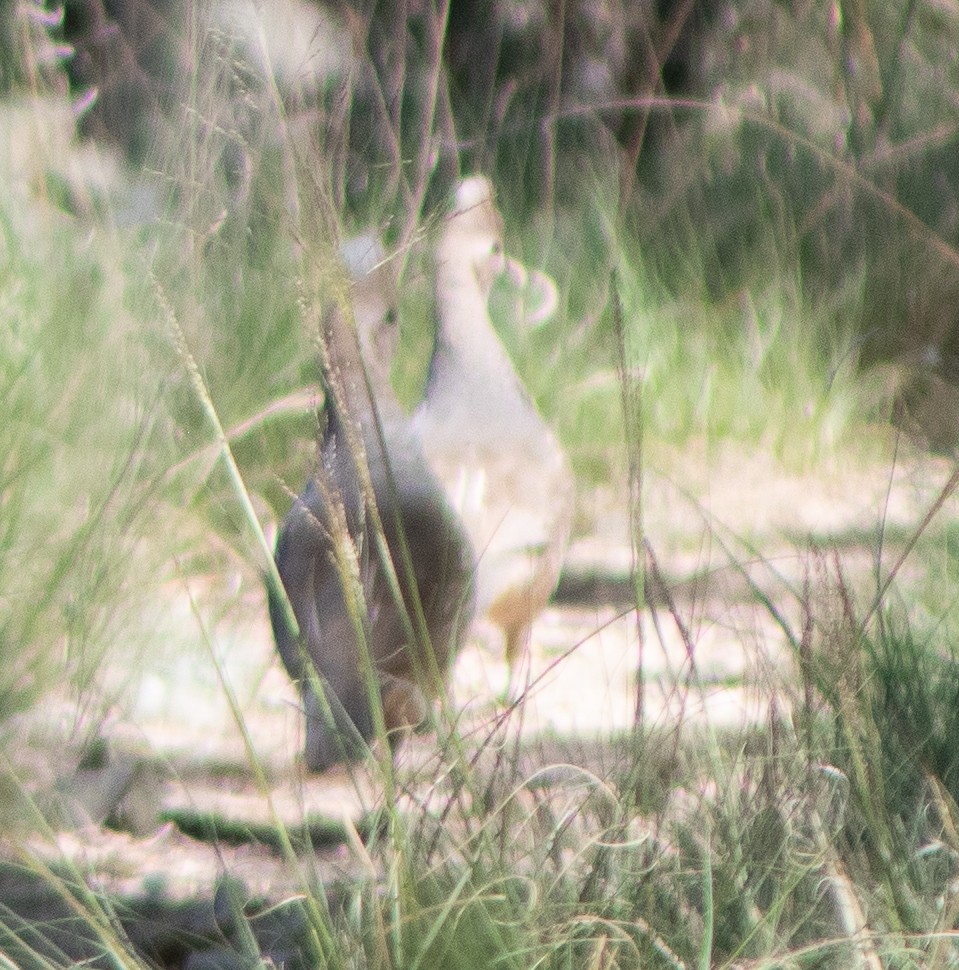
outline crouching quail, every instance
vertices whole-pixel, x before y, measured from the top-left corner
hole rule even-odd
[[[279,653],[291,677],[301,685],[306,717],[305,764],[314,771],[361,758],[376,732],[375,698],[378,691],[391,742],[425,718],[429,699],[441,693],[452,662],[472,620],[474,555],[467,535],[429,467],[390,386],[389,372],[396,338],[395,279],[376,242],[352,242],[343,253],[355,276],[351,291],[355,329],[338,308],[326,320],[327,425],[320,439],[318,468],[285,519],[276,548],[276,563],[301,633],[295,637],[276,594],[270,596],[270,616]]]

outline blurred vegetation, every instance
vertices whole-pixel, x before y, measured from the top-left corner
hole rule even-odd
[[[699,0],[691,4],[566,3],[561,14],[533,2],[458,2],[444,15],[358,0],[288,7],[301,26],[296,43],[267,7],[256,15],[239,3],[189,6],[185,23],[172,0],[141,1],[116,10],[98,0],[68,0],[65,33],[77,51],[69,63],[74,92],[97,88],[98,101],[84,119],[84,129],[119,141],[136,161],[183,139],[183,102],[206,124],[207,161],[236,182],[224,211],[254,238],[266,263],[272,256],[269,201],[246,193],[292,141],[322,155],[332,201],[350,231],[375,225],[404,248],[444,200],[459,169],[494,173],[514,246],[560,279],[576,314],[551,326],[554,344],[575,336],[584,318],[601,318],[609,273],[620,262],[620,243],[640,255],[647,302],[705,307],[676,338],[690,345],[754,341],[754,318],[726,314],[725,307],[777,301],[780,288],[797,309],[785,317],[786,340],[803,355],[777,354],[787,377],[801,366],[825,374],[831,389],[839,358],[851,373],[883,361],[895,364],[894,393],[957,375],[955,322],[957,205],[956,128],[951,113],[959,16],[950,4],[783,3],[776,0]],[[205,68],[186,93],[175,85],[194,57],[189,37],[199,37],[198,62]],[[681,378],[699,381],[701,368],[696,364]]]
[[[522,333],[512,324],[509,299],[494,302],[494,315],[531,392],[559,431],[584,482],[620,476],[637,441],[624,439],[623,381],[641,393],[642,426],[650,441],[744,440],[801,467],[859,436],[863,421],[886,420],[897,397],[908,404],[949,387],[956,195],[949,99],[959,15],[949,4],[912,3],[906,8],[752,2],[654,7],[641,4],[570,4],[566,21],[532,3],[455,5],[447,22],[420,9],[405,20],[376,4],[291,5],[294,44],[270,12],[232,4],[107,4],[98,0],[70,0],[60,14],[25,0],[4,9],[10,135],[7,219],[18,223],[6,269],[21,282],[6,299],[20,314],[31,285],[39,295],[26,352],[52,370],[43,380],[15,383],[17,414],[46,414],[44,382],[103,403],[88,409],[62,402],[61,413],[118,431],[102,444],[130,475],[130,489],[194,516],[183,535],[212,526],[217,552],[181,551],[178,562],[211,568],[226,557],[255,573],[264,567],[259,529],[281,517],[312,462],[318,394],[314,323],[336,271],[337,236],[372,225],[396,244],[403,271],[398,393],[409,407],[418,399],[432,337],[431,237],[456,169],[479,167],[495,172],[510,252],[555,280],[560,305],[552,320]],[[44,494],[53,480],[44,467],[41,488],[24,478],[5,569],[22,559],[50,508],[69,508],[68,498]],[[90,352],[50,357],[48,317]],[[936,398],[927,410],[942,426],[936,446],[950,448],[951,409]],[[19,466],[41,468],[40,439],[23,432]],[[108,343],[125,348],[94,367],[95,347]],[[69,469],[49,436],[42,460]],[[77,447],[93,468],[111,467],[93,448]],[[142,375],[131,383],[123,353],[132,354]],[[59,590],[61,565],[37,583]],[[57,288],[41,284],[49,264],[58,265]],[[89,500],[94,511],[113,500],[110,491]],[[9,374],[23,370],[11,348]],[[892,359],[892,375],[872,365]]]
[[[959,13],[950,5],[781,4],[766,0],[680,7],[617,3],[570,5],[564,21],[535,4],[457,4],[446,20],[371,4],[290,7],[306,26],[295,48],[272,21],[259,30],[253,7],[69,0],[62,15],[28,0],[4,8],[4,75],[17,132],[35,130],[39,146],[12,134],[5,164],[20,172],[25,150],[33,168],[8,182],[7,219],[32,224],[9,252],[23,251],[9,305],[19,308],[31,284],[37,292],[36,340],[49,338],[44,318],[67,319],[40,274],[51,263],[77,321],[65,331],[88,348],[119,339],[105,321],[126,321],[145,381],[95,368],[95,379],[115,397],[90,413],[125,434],[141,433],[125,415],[150,399],[150,446],[123,444],[162,485],[167,500],[196,513],[241,560],[260,564],[255,531],[241,508],[188,360],[193,361],[256,509],[266,523],[281,515],[312,461],[316,375],[312,327],[338,234],[372,224],[401,247],[404,344],[395,374],[403,401],[416,402],[432,334],[429,236],[456,168],[485,167],[496,174],[510,251],[554,278],[561,301],[556,316],[538,329],[518,333],[502,312],[502,331],[535,398],[558,428],[584,480],[605,480],[623,468],[622,369],[641,384],[643,425],[654,441],[741,439],[802,465],[856,435],[862,419],[885,418],[903,386],[948,386],[952,357],[957,202],[950,101]],[[88,395],[81,374],[92,353],[50,359],[29,341],[24,345],[54,371],[45,380]],[[24,484],[38,511],[66,504]],[[71,106],[97,141],[75,140]],[[898,372],[874,380],[874,361],[892,360]],[[17,413],[46,413],[46,403],[23,400]],[[40,380],[16,384],[18,394],[40,395]],[[932,409],[948,433],[950,410],[936,401]],[[25,215],[38,199],[48,214],[39,222]],[[622,333],[610,308],[622,305]],[[8,372],[22,372],[12,349]]]
[[[644,439],[672,443],[742,441],[804,467],[840,447],[862,447],[868,422],[888,417],[893,396],[919,375],[949,381],[956,371],[957,189],[954,110],[959,8],[951,2],[867,3],[567,4],[568,20],[555,23],[542,3],[455,3],[446,21],[425,6],[401,20],[402,6],[354,3],[310,14],[323,28],[289,61],[218,6],[68,1],[62,25],[55,11],[27,1],[0,9],[0,387],[7,417],[0,429],[0,727],[16,729],[16,714],[64,689],[98,707],[105,655],[132,675],[131,647],[159,644],[143,606],[184,573],[213,578],[235,567],[258,581],[265,554],[258,531],[281,517],[311,466],[316,419],[315,323],[336,267],[337,236],[372,225],[397,246],[404,268],[399,392],[408,405],[417,399],[431,333],[430,236],[458,167],[494,172],[512,253],[556,280],[557,316],[527,333],[510,328],[508,299],[493,304],[530,391],[560,431],[584,483],[643,469],[623,417],[624,388],[638,393]],[[952,966],[957,905],[955,580],[959,558],[954,526],[919,537],[920,580],[888,587],[867,610],[836,565],[810,552],[812,577],[784,607],[757,596],[751,605],[784,634],[799,674],[785,687],[769,673],[769,723],[752,731],[641,732],[611,742],[603,777],[578,770],[562,784],[540,787],[496,736],[487,739],[488,758],[465,759],[455,740],[443,747],[442,807],[422,806],[410,818],[391,803],[363,851],[373,874],[345,888],[336,907],[306,871],[294,904],[317,962],[378,966]],[[888,386],[874,379],[880,360],[900,369]],[[107,933],[115,965],[134,959]],[[359,53],[319,61],[322,49]]]
[[[121,636],[130,614],[116,612],[116,603],[129,599],[131,611],[138,597],[130,568],[149,491],[150,444],[160,390],[133,319],[123,304],[123,279],[113,272],[119,257],[101,237],[93,242],[67,215],[35,194],[49,174],[38,161],[62,158],[69,140],[69,111],[53,99],[38,113],[36,104],[4,105],[0,157],[0,300],[4,324],[0,332],[0,389],[6,417],[2,423],[2,535],[0,539],[0,642],[5,660],[0,685],[0,720],[33,704],[45,689],[70,677],[87,684],[110,640]]]

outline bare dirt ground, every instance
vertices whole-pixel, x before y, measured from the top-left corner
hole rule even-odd
[[[788,716],[792,657],[780,624],[760,601],[759,590],[798,632],[803,583],[835,567],[834,551],[865,606],[874,591],[878,536],[884,532],[882,571],[887,571],[953,471],[951,463],[912,452],[896,464],[833,459],[814,473],[790,472],[762,454],[726,446],[714,455],[704,450],[660,451],[650,459],[644,479],[642,516],[645,536],[656,560],[648,608],[638,612],[627,604],[632,552],[625,490],[607,486],[584,495],[561,592],[587,588],[597,573],[606,578],[594,598],[563,596],[539,617],[532,632],[524,698],[506,721],[504,736],[521,736],[529,752],[523,771],[555,761],[577,761],[600,771],[607,738],[628,732],[635,722],[639,665],[642,660],[645,723],[667,729],[706,724],[727,728],[768,721],[773,696],[779,716]],[[129,677],[117,671],[118,704],[102,729],[116,750],[111,767],[74,773],[75,756],[24,745],[23,758],[35,764],[47,756],[45,769],[34,773],[39,790],[56,791],[72,808],[55,839],[36,842],[39,852],[69,856],[123,895],[161,886],[174,897],[206,892],[225,871],[242,879],[250,891],[275,897],[294,891],[296,882],[276,852],[256,840],[236,846],[193,839],[159,814],[214,813],[222,819],[268,825],[274,813],[291,827],[318,815],[356,825],[382,798],[369,770],[335,771],[321,777],[305,776],[298,761],[301,727],[296,695],[274,654],[261,591],[254,577],[237,574],[220,590],[218,618],[207,617],[208,649],[186,589],[172,589],[155,622],[168,647],[161,656],[150,656],[131,693]],[[499,643],[481,622],[454,671],[450,703],[468,745],[482,742],[503,707],[507,673]],[[415,737],[399,753],[398,775],[411,801],[442,798],[444,779],[434,735]],[[310,863],[324,883],[363,872],[370,864],[349,840],[317,853]],[[267,785],[259,785],[220,676],[234,695]],[[115,806],[128,832],[98,824]],[[40,734],[37,712],[23,730]],[[957,503],[952,499],[941,514],[955,517]],[[914,566],[908,562],[900,577],[907,583]],[[191,592],[203,603],[200,583]],[[111,784],[121,797],[104,794]]]

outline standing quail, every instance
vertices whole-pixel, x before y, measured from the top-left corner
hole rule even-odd
[[[319,467],[285,519],[277,544],[276,563],[300,629],[299,639],[289,630],[279,598],[270,594],[270,616],[279,653],[291,677],[300,683],[306,715],[305,763],[312,772],[361,758],[376,731],[370,681],[382,700],[385,726],[393,741],[426,718],[428,698],[441,693],[450,667],[472,619],[474,554],[467,535],[428,465],[390,386],[389,373],[397,333],[393,300],[397,283],[376,242],[358,242],[343,248],[353,271],[352,299],[355,330],[339,310],[329,314],[326,324],[327,424],[319,445]],[[375,509],[363,480],[367,468]],[[395,568],[401,602],[390,579]],[[358,578],[358,584],[342,578],[351,572]]]
[[[413,416],[413,425],[428,460],[466,526],[477,556],[477,609],[502,629],[511,677],[528,639],[531,623],[546,604],[557,582],[571,526],[575,484],[566,454],[532,402],[490,320],[487,305],[492,283],[506,265],[502,244],[502,217],[496,209],[489,180],[474,176],[459,183],[454,207],[444,226],[436,252],[437,333],[424,398]]]

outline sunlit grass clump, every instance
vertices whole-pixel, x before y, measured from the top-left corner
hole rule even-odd
[[[87,684],[106,648],[118,639],[135,606],[137,592],[131,583],[130,562],[139,533],[146,491],[139,474],[147,458],[159,387],[143,348],[140,328],[124,304],[125,281],[110,233],[83,227],[80,219],[54,204],[45,178],[66,171],[72,133],[67,106],[52,99],[3,107],[0,187],[0,389],[5,417],[0,424],[2,523],[0,532],[0,637],[4,660],[0,674],[0,720],[36,703],[49,684]]]
[[[857,335],[863,299],[856,275],[833,293],[811,294],[802,281],[794,243],[769,225],[752,272],[738,289],[716,294],[704,282],[709,240],[689,236],[681,265],[664,274],[661,254],[653,250],[633,221],[616,218],[609,188],[596,184],[585,196],[582,208],[517,226],[507,242],[532,266],[545,271],[556,281],[560,304],[554,317],[534,328],[524,328],[502,313],[497,320],[532,393],[559,430],[581,475],[604,481],[622,465],[623,453],[640,446],[623,431],[623,386],[628,383],[647,442],[675,445],[703,442],[719,449],[725,441],[760,449],[791,467],[812,468],[820,458],[857,444],[857,430],[868,416],[860,373],[861,342]]]

